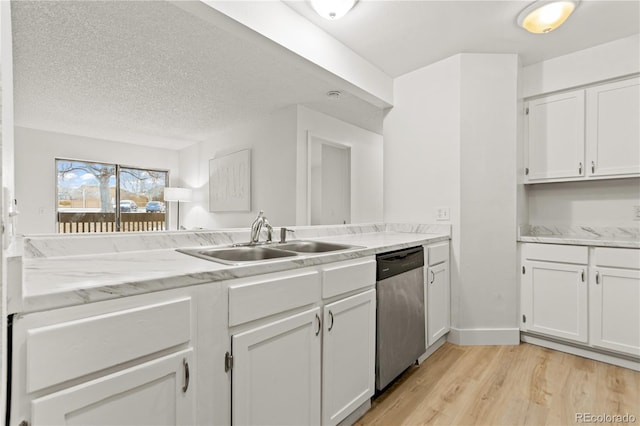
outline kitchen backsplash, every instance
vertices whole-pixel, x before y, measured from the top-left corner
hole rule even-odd
[[[237,228],[235,229],[184,231],[175,231],[151,233],[119,233],[24,236],[22,256],[26,258],[43,258],[137,251],[205,246],[225,245],[249,242],[249,228]],[[286,227],[294,231],[287,236],[288,240],[307,238],[329,237],[335,235],[376,233],[377,232],[442,233],[450,234],[452,226],[439,224],[399,224],[373,223],[368,224]],[[274,227],[273,240],[278,242],[280,227]],[[266,230],[262,229],[260,241],[266,241]]]

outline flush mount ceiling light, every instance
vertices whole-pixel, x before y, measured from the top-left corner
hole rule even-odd
[[[518,16],[517,21],[518,25],[532,33],[539,34],[549,33],[564,23],[565,21],[578,6],[580,0],[564,0],[560,1],[554,0],[539,0],[526,7]]]
[[[329,20],[335,20],[341,18],[353,8],[357,0],[309,0],[314,10],[322,17]]]

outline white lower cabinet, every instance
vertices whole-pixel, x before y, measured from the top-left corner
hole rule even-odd
[[[527,330],[578,342],[586,343],[588,339],[588,289],[586,281],[586,266],[557,263],[528,261],[524,263],[525,271],[523,284],[525,289],[530,292],[530,307],[525,311]]]
[[[427,347],[431,346],[450,331],[450,283],[449,260],[449,241],[425,246],[425,275],[424,279],[425,311],[425,319],[426,323],[425,330],[425,340]]]
[[[590,297],[591,313],[590,317],[591,329],[591,343],[595,346],[640,357],[640,270],[600,267],[596,266],[591,269],[590,277],[591,287]]]
[[[375,390],[375,348],[376,296],[374,289],[328,304],[324,308],[322,380],[322,425],[336,425],[373,395]]]
[[[171,426],[196,424],[196,404],[195,389],[198,385],[197,351],[195,290],[170,290],[165,292],[131,297],[17,316],[13,322],[11,413],[9,425],[28,424],[32,426],[47,425],[162,425]]]
[[[522,315],[521,330],[555,338],[560,342],[564,340],[580,344],[574,347],[596,348],[615,357],[614,352],[640,358],[640,250],[636,249],[527,243],[522,245],[522,264],[521,311]]]
[[[426,307],[427,311],[427,346],[434,344],[438,339],[446,334],[450,329],[450,321],[449,306],[450,302],[449,289],[449,262],[445,262],[438,265],[429,267],[427,273],[427,303]]]
[[[132,425],[188,425],[194,423],[194,401],[193,392],[189,388],[190,383],[189,366],[193,366],[193,350],[189,349],[112,374],[31,401],[31,425]]]
[[[320,385],[321,363],[320,355],[321,339],[320,308],[314,308],[232,336],[233,363],[232,376],[232,422],[237,425],[312,425],[320,423]]]
[[[228,365],[231,375],[231,420],[234,425],[336,425],[373,396],[375,389],[375,260],[372,256],[327,265],[239,280],[229,284],[229,317],[231,349]]]

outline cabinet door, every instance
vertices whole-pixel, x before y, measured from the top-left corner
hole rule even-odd
[[[592,345],[631,354],[640,357],[640,271],[611,268],[592,268],[590,280],[591,341]]]
[[[233,363],[232,376],[232,422],[237,425],[312,425],[320,423],[320,409],[321,339],[320,308],[315,308],[232,336]]]
[[[110,425],[186,425],[194,423],[195,401],[193,395],[194,383],[190,383],[195,375],[193,369],[192,348],[169,356],[152,361],[67,389],[33,400],[31,404],[31,425]],[[186,373],[191,368],[190,374]]]
[[[522,310],[526,318],[527,330],[578,342],[586,343],[588,338],[588,317],[586,271],[586,266],[556,263],[526,261],[524,264],[526,273],[523,278],[524,290],[529,292],[528,305]]]
[[[584,91],[581,90],[547,97],[530,101],[528,105],[526,164],[528,170],[527,181],[564,178],[575,178],[584,176]]]
[[[601,176],[629,175],[640,174],[640,78],[632,79],[594,87],[587,89],[587,164],[589,175],[594,177]]]
[[[324,311],[322,391],[322,425],[336,425],[375,393],[375,353],[376,297],[374,289],[325,306]]]
[[[434,344],[437,340],[448,332],[450,328],[450,304],[449,281],[449,263],[445,262],[438,265],[429,267],[427,273],[427,303],[426,307],[427,311],[427,346]]]

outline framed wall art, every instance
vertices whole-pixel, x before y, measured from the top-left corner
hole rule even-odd
[[[209,210],[212,212],[247,212],[251,210],[251,150],[247,149],[211,159],[209,163]]]

